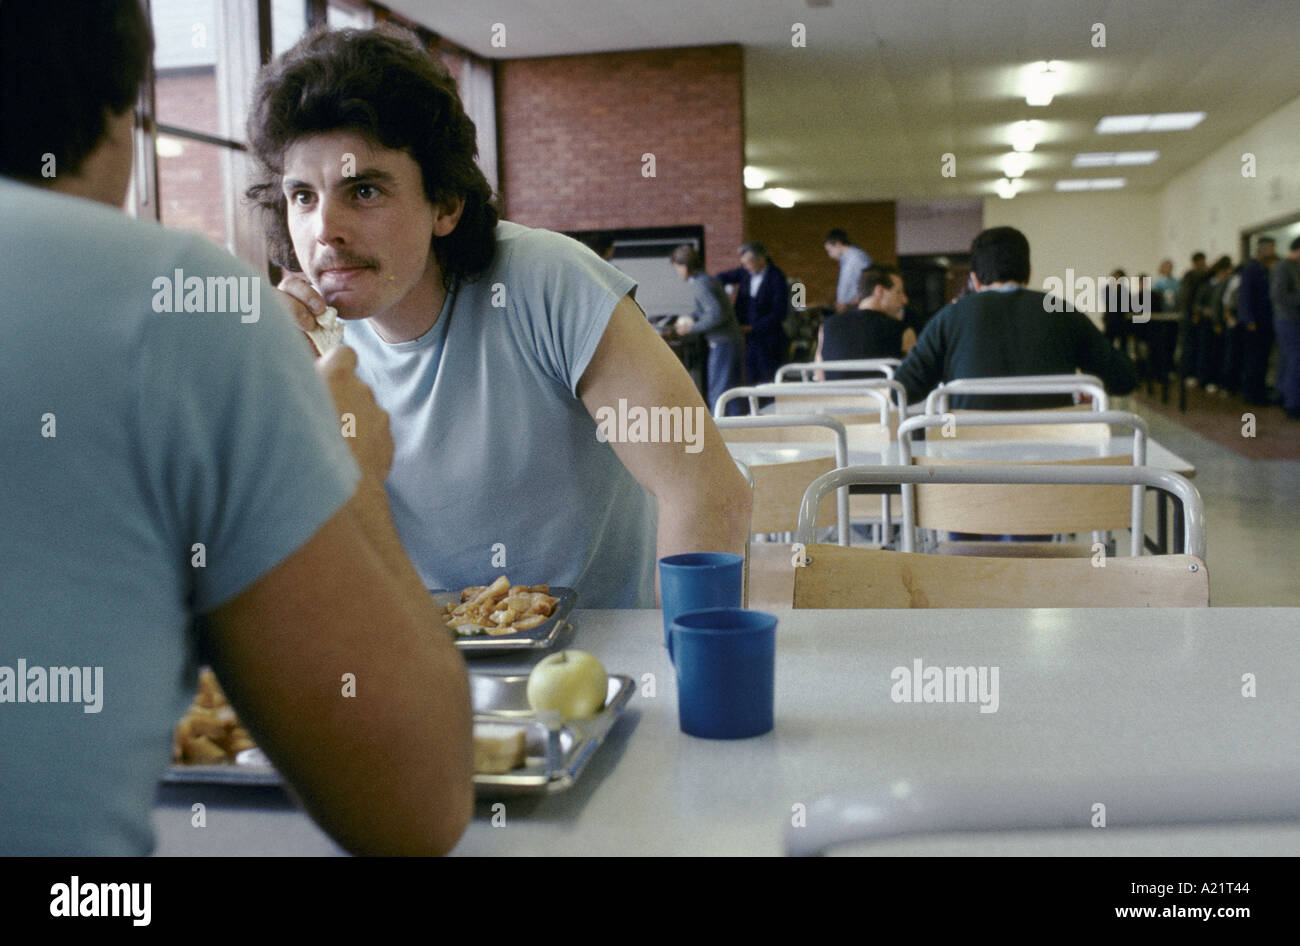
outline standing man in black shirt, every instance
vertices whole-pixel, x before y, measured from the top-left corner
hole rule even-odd
[[[1110,394],[1125,395],[1136,387],[1136,370],[1126,355],[1111,346],[1089,319],[1061,299],[1025,288],[1030,272],[1029,243],[1023,234],[1014,228],[1000,227],[982,231],[971,244],[971,263],[975,291],[946,306],[928,323],[910,354],[898,370],[895,378],[906,386],[909,402],[921,400],[940,383],[960,378],[1072,373],[1077,369],[1098,376]],[[1070,395],[1030,395],[1019,397],[957,396],[952,399],[954,409],[1036,409],[1069,405]]]

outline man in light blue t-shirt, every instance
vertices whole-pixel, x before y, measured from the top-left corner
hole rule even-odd
[[[195,692],[198,652],[213,666],[241,720],[324,829],[355,853],[441,853],[455,846],[472,810],[470,714],[466,671],[397,540],[382,488],[393,450],[386,419],[354,372],[347,348],[313,366],[276,292],[248,266],[196,236],[129,219],[119,211],[130,180],[134,102],[151,53],[150,29],[137,0],[51,1],[42,5],[0,3],[0,47],[5,83],[40,74],[43,95],[1,87],[0,256],[0,465],[0,855],[144,855],[152,849],[151,813],[159,778],[171,760],[173,729]],[[351,452],[340,435],[339,413],[355,417]],[[346,700],[339,681],[348,672],[364,683]],[[188,820],[193,795],[179,802]]]
[[[687,551],[743,551],[748,524],[750,493],[689,377],[632,299],[634,282],[573,239],[497,220],[489,186],[475,163],[475,134],[448,73],[413,37],[392,29],[324,33],[307,39],[264,69],[249,122],[249,139],[262,171],[250,193],[260,204],[277,259],[292,272],[281,284],[305,330],[328,302],[346,322],[344,341],[358,352],[359,372],[392,418],[396,452],[387,487],[399,533],[427,586],[454,589],[507,574],[513,582],[573,586],[586,607],[654,607],[655,557]],[[662,426],[627,423],[633,412],[656,410]]]

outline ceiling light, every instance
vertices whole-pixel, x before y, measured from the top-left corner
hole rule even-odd
[[[1053,98],[1060,90],[1062,74],[1061,69],[1062,64],[1057,61],[1040,61],[1029,65],[1025,84],[1025,93],[1026,103],[1031,106],[1049,106]]]
[[[1154,163],[1159,157],[1160,151],[1128,151],[1115,153],[1115,164],[1119,166],[1146,165]]]
[[[1013,123],[1011,127],[1011,143],[1014,150],[1018,152],[1031,152],[1042,139],[1043,122],[1036,120],[1024,120]]]
[[[1002,160],[1002,168],[1007,178],[1019,178],[1023,176],[1028,166],[1029,159],[1026,154],[1018,152],[1013,152],[1005,155]]]
[[[1187,130],[1196,126],[1206,117],[1206,112],[1169,113],[1113,116],[1105,116],[1098,123],[1094,130],[1097,134],[1120,134],[1165,131]]]
[[[750,166],[746,166],[743,171],[744,185],[748,189],[764,189],[766,182],[766,177],[764,173],[755,168]]]
[[[1098,190],[1110,190],[1124,188],[1127,182],[1126,178],[1094,178],[1092,179],[1068,179],[1058,180],[1054,186],[1055,191],[1064,192]]]
[[[788,209],[794,206],[795,202],[794,195],[789,190],[782,188],[771,188],[766,191],[766,196],[768,200],[776,206],[784,209]]]
[[[1150,165],[1158,159],[1160,152],[1156,151],[1127,151],[1125,152],[1102,152],[1080,153],[1076,154],[1072,162],[1072,166],[1078,168],[1086,168],[1120,166]]]
[[[1008,179],[1004,177],[996,181],[994,186],[998,196],[1004,199],[1013,199],[1020,188],[1020,181]]]
[[[1206,116],[1206,112],[1182,112],[1157,114],[1153,116],[1148,130],[1154,132],[1188,130],[1197,126]]]

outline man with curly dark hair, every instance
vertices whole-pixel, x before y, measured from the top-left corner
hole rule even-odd
[[[383,488],[394,448],[382,412],[351,369],[356,357],[340,348],[313,366],[276,293],[252,268],[201,237],[129,218],[120,211],[131,180],[134,106],[149,68],[154,40],[141,0],[0,2],[0,246],[5,343],[0,348],[0,435],[4,468],[0,505],[0,704],[18,701],[37,705],[0,707],[0,853],[31,856],[141,856],[154,849],[151,815],[176,723],[194,695],[196,655],[212,665],[242,723],[322,828],[353,853],[443,854],[455,846],[473,814],[472,715],[466,666],[449,638],[429,632],[440,617],[402,549]],[[260,317],[247,319],[210,293],[183,310],[160,306],[157,285],[179,271],[198,283],[251,285]],[[181,795],[161,803],[188,824],[192,798]],[[357,437],[340,438],[339,413],[355,416]],[[340,690],[343,671],[364,682],[354,696]],[[311,489],[300,489],[302,470],[312,470]]]
[[[751,497],[689,377],[633,301],[634,281],[576,242],[558,234],[497,220],[487,183],[476,165],[475,129],[446,70],[414,37],[391,26],[367,30],[315,30],[263,71],[249,120],[249,139],[263,174],[249,193],[269,215],[268,228],[279,261],[289,272],[281,285],[305,331],[328,303],[344,321],[344,343],[357,351],[359,372],[390,416],[397,453],[387,485],[402,541],[428,587],[456,588],[476,584],[505,570],[515,582],[571,585],[589,607],[649,607],[654,605],[654,557],[689,551],[742,551]]]

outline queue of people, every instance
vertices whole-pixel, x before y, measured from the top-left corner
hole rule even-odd
[[[1300,419],[1300,373],[1293,366],[1300,364],[1300,351],[1297,347],[1296,328],[1300,323],[1296,291],[1300,276],[1300,237],[1292,241],[1285,256],[1280,256],[1274,236],[1260,236],[1256,241],[1251,258],[1236,267],[1226,254],[1210,264],[1202,251],[1191,256],[1191,265],[1180,281],[1170,279],[1171,262],[1162,262],[1162,277],[1154,287],[1165,306],[1181,314],[1180,367],[1186,384],[1212,393],[1240,394],[1248,406],[1282,405],[1289,419]],[[1276,385],[1270,393],[1266,383],[1275,344],[1277,351]]]

